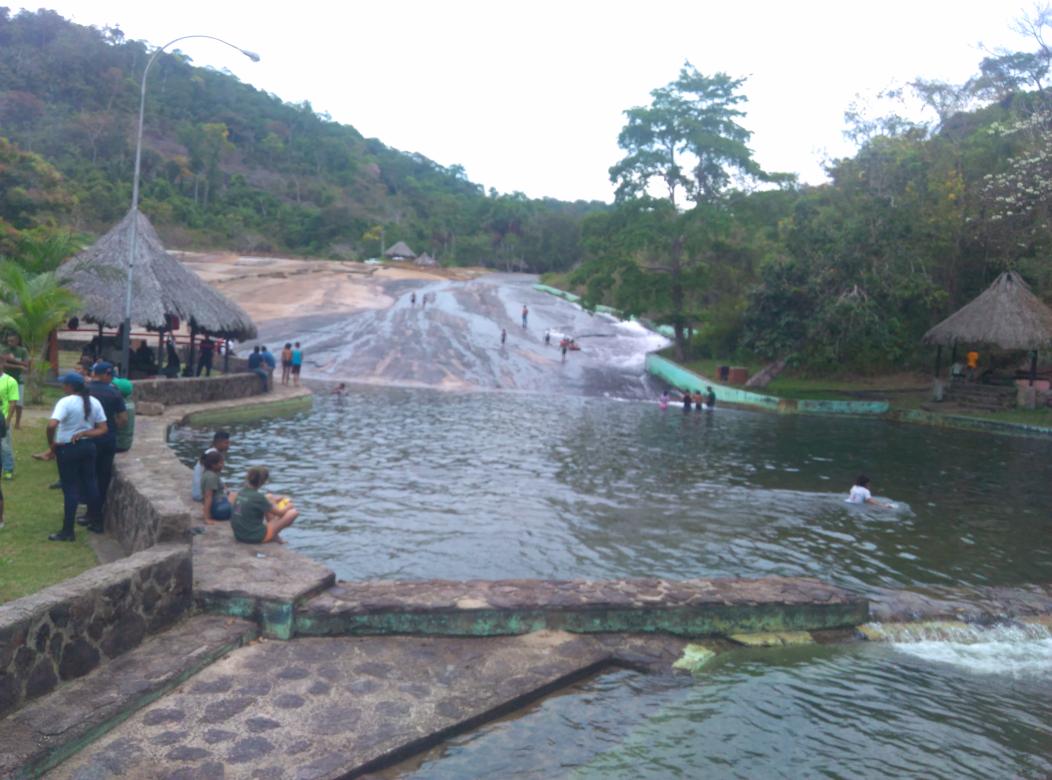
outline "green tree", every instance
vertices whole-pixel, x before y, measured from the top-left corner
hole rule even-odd
[[[65,322],[77,309],[79,302],[75,295],[59,285],[52,273],[29,274],[20,266],[11,262],[2,262],[0,266],[0,324],[17,332],[30,356],[30,365],[27,374],[28,395],[31,402],[38,403],[42,400],[42,389],[47,367],[42,358],[50,333]]]

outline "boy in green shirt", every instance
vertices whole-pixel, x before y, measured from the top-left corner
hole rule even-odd
[[[9,375],[4,372],[4,363],[0,360],[0,418],[0,469],[3,479],[13,479],[14,463],[12,432],[12,421],[20,395],[17,381]]]

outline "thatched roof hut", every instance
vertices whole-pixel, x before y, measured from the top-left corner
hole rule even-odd
[[[408,246],[405,242],[399,241],[384,252],[385,257],[396,260],[410,260],[418,257]]]
[[[241,307],[212,288],[166,251],[150,222],[142,213],[130,211],[123,219],[89,248],[64,263],[57,271],[59,281],[78,295],[83,303],[82,315],[86,320],[110,327],[116,327],[123,323],[131,219],[137,218],[136,254],[133,273],[131,319],[133,323],[156,329],[166,328],[166,315],[173,315],[189,323],[192,328],[221,336],[244,340],[256,337],[256,326]]]
[[[925,344],[947,346],[958,344],[984,345],[1009,350],[1039,350],[1052,345],[1052,310],[1033,294],[1021,276],[1014,271],[1006,271],[999,276],[982,294],[928,331],[922,339]]]
[[[423,253],[415,259],[415,264],[419,266],[430,267],[434,267],[438,266],[438,261],[426,252]]]

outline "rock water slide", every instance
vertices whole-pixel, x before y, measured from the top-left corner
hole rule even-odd
[[[379,283],[393,303],[385,308],[356,311],[345,315],[322,315],[263,323],[259,340],[276,345],[295,339],[303,343],[307,357],[306,373],[313,378],[402,386],[423,386],[457,390],[508,390],[637,399],[654,399],[661,391],[644,372],[645,354],[667,345],[667,339],[632,322],[620,322],[606,314],[592,315],[573,304],[533,290],[534,277],[518,274],[492,274],[469,281],[384,280]],[[558,340],[563,334],[574,337],[581,349],[569,353],[563,362]],[[521,327],[522,305],[529,306],[528,328]],[[544,333],[552,330],[551,345],[544,344]],[[507,330],[507,343],[501,344],[501,328]],[[416,292],[416,304],[409,297]]]

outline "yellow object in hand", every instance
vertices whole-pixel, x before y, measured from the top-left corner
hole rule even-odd
[[[276,508],[281,511],[285,510],[290,504],[290,500],[287,498],[283,498],[276,503]]]

